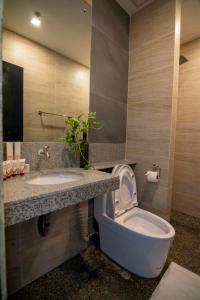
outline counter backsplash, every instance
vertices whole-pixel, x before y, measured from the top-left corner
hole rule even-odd
[[[70,154],[68,146],[66,143],[58,142],[21,142],[21,157],[26,159],[26,163],[30,165],[30,171],[37,171],[47,169],[60,168],[75,167],[79,167],[79,162],[75,161],[72,155]],[[121,160],[125,158],[125,144],[123,143],[116,144],[112,143],[89,143],[89,154],[91,163],[112,161]],[[50,158],[48,159],[42,156],[38,156],[38,150],[45,146],[49,146],[49,150]],[[6,158],[6,143],[4,143],[4,161]]]
[[[66,143],[48,142],[22,142],[21,145],[21,157],[26,159],[26,163],[30,164],[30,170],[33,171],[37,171],[41,170],[46,169],[60,168],[75,167],[79,165],[79,163],[76,163],[69,151],[68,147]],[[41,156],[38,155],[38,150],[44,147],[45,146],[49,146],[49,150],[50,158],[46,159],[45,157]],[[6,143],[4,143],[4,159],[6,159],[6,146],[5,148]]]

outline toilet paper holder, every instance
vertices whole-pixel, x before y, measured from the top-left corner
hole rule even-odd
[[[153,164],[152,169],[153,171],[157,171],[158,173],[158,178],[162,177],[161,176],[161,167],[159,165],[155,164]]]

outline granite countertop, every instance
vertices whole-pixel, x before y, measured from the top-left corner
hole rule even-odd
[[[19,176],[8,179],[4,183],[4,195],[5,217],[5,224],[8,226],[25,221],[38,216],[49,213],[56,210],[90,199],[101,194],[115,190],[119,187],[119,177],[104,172],[93,170],[86,170],[73,168],[73,169],[68,168],[66,169],[59,169],[47,170],[39,172],[32,172],[23,176]],[[76,181],[66,183],[49,185],[32,185],[27,183],[28,180],[44,174],[66,173],[67,172],[72,172],[73,174],[77,174],[82,177]]]
[[[98,170],[109,169],[107,168],[112,168],[117,165],[120,164],[132,165],[136,165],[136,162],[131,160],[118,160],[116,161],[101,162],[95,163],[93,165],[94,169]]]

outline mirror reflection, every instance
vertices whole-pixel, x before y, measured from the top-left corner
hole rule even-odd
[[[91,30],[91,7],[86,1],[80,0],[61,0],[57,1],[53,0],[36,0],[32,1],[22,0],[6,0],[4,5],[3,42],[3,134],[4,141],[61,141],[65,131],[65,122],[66,116],[81,113],[88,113],[89,109],[89,90],[90,58]]]

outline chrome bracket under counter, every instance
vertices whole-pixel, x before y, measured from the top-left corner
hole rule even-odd
[[[9,179],[4,182],[4,196],[5,218],[5,225],[8,226],[16,224],[64,208],[68,206],[77,204],[95,197],[99,195],[113,191],[119,188],[119,177],[103,172],[95,170],[85,170],[77,168],[68,168],[64,169],[56,169],[46,170],[39,172],[35,172],[21,176],[14,177]],[[44,177],[51,177],[50,174],[69,174],[69,173],[74,175],[77,179],[77,180],[53,184],[30,184],[31,180]]]

